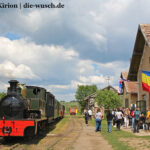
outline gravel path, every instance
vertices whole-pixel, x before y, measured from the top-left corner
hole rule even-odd
[[[108,143],[102,136],[100,132],[95,132],[95,127],[91,126],[86,126],[83,122],[83,130],[81,132],[79,137],[73,145],[73,150],[112,150],[112,146],[108,144]]]

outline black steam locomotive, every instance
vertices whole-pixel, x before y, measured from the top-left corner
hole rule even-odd
[[[39,130],[45,129],[47,125],[51,122],[56,119],[61,118],[64,116],[65,107],[59,103],[60,102],[56,100],[54,95],[49,92],[47,92],[44,88],[35,86],[26,86],[22,84],[19,84],[17,80],[11,80],[10,82],[9,80],[10,86],[8,89],[7,94],[4,98],[0,100],[0,136],[5,137],[10,136],[8,137],[15,136],[32,136],[37,134]]]

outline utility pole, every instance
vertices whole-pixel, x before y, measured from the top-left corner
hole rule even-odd
[[[109,82],[110,78],[109,75],[106,79],[107,81],[109,87]]]

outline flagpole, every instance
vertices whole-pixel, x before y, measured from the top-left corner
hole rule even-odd
[[[137,84],[138,84],[138,94],[137,92],[138,96],[138,100],[140,100],[140,85],[139,80]]]

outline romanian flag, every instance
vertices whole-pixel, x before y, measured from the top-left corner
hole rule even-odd
[[[143,90],[149,92],[150,94],[150,72],[148,71],[144,71],[143,69],[142,74],[142,86]]]

